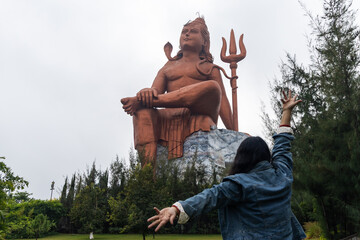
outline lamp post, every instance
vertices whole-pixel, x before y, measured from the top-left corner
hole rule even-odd
[[[51,195],[50,200],[51,202],[52,198],[54,187],[55,182],[53,180],[51,186],[51,187],[50,191],[51,189]]]

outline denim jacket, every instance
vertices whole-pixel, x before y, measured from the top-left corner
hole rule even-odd
[[[293,165],[292,156],[290,152],[291,142],[294,138],[290,133],[281,133],[273,136],[274,140],[274,145],[272,153],[272,163],[265,161],[259,162],[250,172],[232,175],[224,178],[222,183],[206,190],[184,201],[177,202],[186,218],[192,218],[215,209],[218,209],[219,218],[222,236],[224,240],[257,239],[277,239],[281,240],[294,239],[304,239],[306,236],[301,226],[291,210],[290,202],[291,196],[291,187],[293,180],[292,169]]]

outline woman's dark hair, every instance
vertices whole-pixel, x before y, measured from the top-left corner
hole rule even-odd
[[[268,146],[262,138],[258,137],[248,137],[241,143],[237,151],[232,167],[231,167],[229,175],[240,173],[246,173],[253,169],[257,163],[262,161],[266,161],[270,162],[271,158],[271,154]]]

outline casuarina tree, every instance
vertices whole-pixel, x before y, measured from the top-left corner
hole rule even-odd
[[[359,27],[355,24],[356,14],[351,8],[351,2],[346,0],[325,0],[323,5],[324,9],[323,15],[315,17],[308,13],[313,31],[309,40],[310,64],[306,65],[299,64],[295,58],[289,55],[281,67],[282,78],[275,80],[271,87],[273,92],[278,92],[285,86],[298,92],[303,102],[298,108],[293,119],[296,139],[293,149],[295,165],[294,170],[294,183],[295,191],[304,191],[310,194],[315,201],[315,218],[320,222],[327,239],[337,239],[360,231],[360,97],[360,81],[359,72],[360,56]],[[274,109],[276,113],[280,114],[280,106],[276,104],[278,96],[273,96]],[[265,116],[265,123],[269,129],[273,128],[275,122]]]

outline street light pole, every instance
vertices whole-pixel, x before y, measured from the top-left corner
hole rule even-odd
[[[51,189],[51,195],[50,200],[51,202],[52,198],[54,187],[55,182],[53,180],[51,186],[51,187],[50,191]]]

